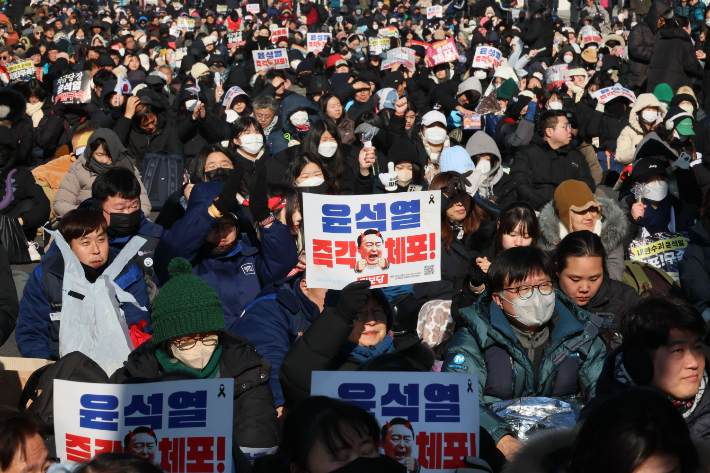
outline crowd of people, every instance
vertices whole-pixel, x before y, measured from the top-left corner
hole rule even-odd
[[[421,471],[416,460],[382,453],[391,433],[360,407],[310,393],[312,371],[391,371],[476,373],[480,406],[480,458],[466,457],[464,471],[693,472],[709,467],[710,399],[705,361],[707,324],[710,320],[710,119],[704,110],[710,110],[710,9],[700,0],[585,1],[570,22],[557,17],[557,1],[361,0],[246,2],[193,1],[11,0],[0,7],[0,343],[14,340],[22,357],[64,362],[71,342],[62,327],[62,306],[81,307],[68,299],[66,281],[76,278],[121,292],[121,313],[132,344],[118,371],[105,373],[108,384],[178,379],[234,378],[233,440],[236,447],[277,450],[251,463],[234,448],[234,471],[345,472]],[[440,280],[377,289],[365,278],[336,291],[309,285],[303,193],[344,196],[441,191]],[[42,472],[57,467],[51,430],[25,405],[0,412],[0,471]],[[521,442],[520,427],[495,410],[495,402],[527,398],[574,399],[579,420],[575,429],[554,429]],[[105,453],[78,467],[80,472],[156,472],[159,468],[127,441],[124,452]],[[358,236],[357,248],[383,243],[381,233],[371,229]],[[33,262],[35,269],[19,278],[11,264]],[[354,270],[391,264],[376,255]],[[432,43],[451,51],[444,59],[433,52]]]

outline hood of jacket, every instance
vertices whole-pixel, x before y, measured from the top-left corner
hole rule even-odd
[[[26,111],[26,102],[22,95],[10,89],[2,89],[0,92],[0,120],[7,120],[14,124],[18,123],[23,117]]]
[[[641,111],[648,107],[657,107],[661,112],[661,117],[662,121],[667,112],[662,103],[651,93],[645,93],[639,95],[629,115],[629,124],[638,134],[643,134],[643,130],[639,121]]]
[[[108,152],[112,158],[113,164],[115,166],[123,166],[133,171],[132,156],[129,150],[125,148],[123,144],[118,137],[112,130],[105,128],[100,128],[91,134],[88,140],[83,156],[87,164],[90,163],[93,153],[90,145],[98,139],[104,139],[108,148]]]
[[[692,43],[690,35],[683,29],[679,27],[673,27],[665,26],[661,31],[661,37],[664,39],[679,39],[687,42]]]
[[[600,238],[607,253],[617,248],[622,242],[628,230],[628,222],[625,213],[619,205],[613,199],[596,197],[601,204],[601,215],[602,213]],[[553,200],[544,205],[539,215],[540,237],[544,242],[550,245],[555,245],[561,241],[560,226],[562,223],[555,209],[555,201]]]
[[[485,251],[495,244],[495,237],[497,230],[496,220],[492,221],[486,222],[480,226],[478,230],[470,234],[465,243],[465,247],[467,251],[479,254]]]
[[[666,3],[660,0],[654,0],[645,18],[645,21],[648,25],[653,33],[655,34],[657,30],[657,23],[659,18],[667,11],[671,9]]]
[[[14,32],[13,23],[9,20],[7,16],[3,14],[0,14],[0,26],[6,28],[8,34],[12,34]]]
[[[322,113],[315,103],[305,97],[298,94],[291,94],[282,101],[282,124],[284,132],[292,134],[296,134],[296,130],[289,117],[298,110],[302,109],[307,111],[311,124],[318,120],[322,120],[324,118]]]

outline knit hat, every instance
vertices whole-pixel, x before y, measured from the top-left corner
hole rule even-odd
[[[380,169],[387,169],[387,163],[392,161],[395,165],[401,162],[406,161],[419,165],[421,169],[424,166],[416,149],[410,140],[406,139],[397,140],[390,149],[385,159],[380,161]]]
[[[469,78],[460,83],[457,90],[457,94],[460,95],[469,90],[477,91],[482,94],[482,87],[480,82],[478,78],[473,77],[469,77]]]
[[[185,258],[176,257],[168,264],[168,272],[171,278],[161,289],[154,301],[151,317],[153,326],[153,333],[152,342],[156,345],[172,339],[198,333],[221,331],[226,331],[223,309],[219,296],[210,285],[199,277],[191,275],[192,266]]]
[[[653,94],[659,101],[663,102],[670,103],[674,95],[672,89],[669,85],[665,83],[661,83],[656,86],[653,92]]]
[[[475,169],[475,167],[466,149],[460,146],[452,146],[444,149],[439,160],[440,172],[455,171],[461,174],[465,173],[466,170]]]
[[[497,99],[510,100],[515,93],[519,91],[519,89],[517,85],[513,79],[506,79],[500,86],[497,90]]]
[[[338,66],[340,62],[344,62],[347,66],[347,61],[339,54],[333,54],[328,57],[327,63],[326,67],[328,68],[334,66]]]
[[[600,210],[597,217],[601,220],[601,208],[602,204],[596,200],[592,192],[585,182],[574,180],[568,180],[561,183],[557,188],[554,195],[555,209],[560,219],[569,232],[572,228],[571,215],[571,211],[582,212],[592,207],[596,207]]]
[[[501,155],[499,150],[494,140],[487,134],[483,131],[476,131],[469,139],[466,145],[466,150],[469,156],[473,156],[483,154],[490,154],[496,156],[500,161]]]
[[[194,79],[197,79],[206,72],[209,72],[209,69],[207,65],[203,63],[196,63],[192,66],[191,70],[191,74]]]

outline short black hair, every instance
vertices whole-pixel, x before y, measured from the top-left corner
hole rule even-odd
[[[18,450],[22,452],[20,458],[26,457],[25,446],[27,440],[37,434],[44,436],[44,429],[38,418],[33,414],[27,411],[21,413],[11,408],[3,407],[0,410],[0,470],[4,471],[8,470],[17,454]]]
[[[152,473],[162,473],[162,469],[146,459],[126,453],[112,452],[95,456],[90,462],[84,464],[74,471],[77,473]]]
[[[113,167],[100,174],[99,174],[92,185],[92,198],[97,200],[101,203],[105,202],[109,197],[119,197],[125,199],[132,200],[140,197],[141,193],[141,185],[134,173],[130,170],[124,167]]]
[[[107,81],[116,79],[116,75],[114,75],[111,71],[104,69],[100,69],[94,76],[92,80],[95,86],[102,88]]]
[[[539,136],[544,138],[545,136],[546,129],[550,128],[554,128],[557,126],[559,117],[566,117],[566,112],[562,110],[547,110],[541,114],[538,120],[538,128]]]
[[[70,244],[72,240],[85,236],[99,230],[107,231],[106,221],[103,215],[91,209],[74,209],[69,212],[60,220],[59,231],[67,243]]]
[[[643,347],[647,349],[654,350],[667,344],[669,335],[671,329],[686,330],[704,337],[706,330],[705,322],[701,314],[691,303],[676,297],[664,295],[651,295],[650,297],[643,299],[622,314],[620,321],[619,330],[623,337],[622,349],[626,350],[631,347]]]
[[[124,449],[128,447],[132,438],[137,434],[145,433],[153,436],[155,440],[157,446],[157,437],[155,434],[153,429],[144,426],[140,426],[131,431],[125,435],[124,440]]]
[[[384,244],[384,239],[381,234],[379,230],[372,229],[368,229],[360,234],[357,239],[357,246],[360,247],[362,242],[363,236],[372,235],[378,235],[381,239]]]
[[[549,256],[543,251],[535,247],[528,246],[526,247],[516,247],[508,249],[497,256],[491,265],[487,274],[487,285],[492,293],[497,293],[503,290],[507,284],[524,281],[530,274],[542,273],[548,275],[552,281],[555,273],[553,265]]]

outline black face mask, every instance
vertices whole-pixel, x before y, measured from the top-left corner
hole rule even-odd
[[[225,168],[220,168],[205,172],[205,176],[208,182],[215,182],[226,183],[229,178],[233,173],[233,169]]]
[[[305,86],[309,84],[313,76],[313,74],[304,72],[304,73],[299,74],[299,80],[300,84]]]
[[[200,77],[200,84],[204,84],[204,86],[208,88],[212,88],[214,85],[214,78],[213,73],[209,73],[209,75],[204,75]]]
[[[93,284],[104,271],[108,264],[108,260],[105,264],[100,267],[96,268],[81,263],[82,268],[84,269],[84,273],[86,278],[89,282]]]
[[[394,459],[385,455],[381,455],[375,458],[359,457],[353,461],[337,469],[332,471],[332,473],[387,473],[395,471],[398,471],[403,467]]]
[[[121,238],[129,235],[139,227],[141,220],[141,208],[131,213],[126,214],[122,213],[110,213],[110,224],[107,228],[108,232],[113,236]],[[95,199],[92,203],[93,209],[103,213],[102,207]]]
[[[260,47],[265,47],[269,44],[270,40],[268,37],[260,36],[258,37],[257,38],[257,42]]]

